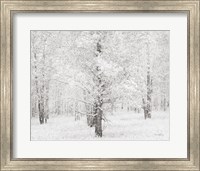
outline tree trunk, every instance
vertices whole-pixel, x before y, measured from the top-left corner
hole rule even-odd
[[[97,114],[95,119],[96,119],[95,129],[95,133],[97,137],[102,137],[102,117],[103,111],[102,110],[98,108],[97,110]],[[100,106],[99,106],[100,108],[102,107]]]
[[[44,107],[43,100],[41,99],[38,104],[39,114],[39,120],[40,124],[44,124]]]
[[[96,119],[97,109],[97,105],[96,102],[92,108],[91,106],[91,112],[88,116],[87,114],[87,122],[88,126],[93,127],[96,123]]]
[[[142,99],[143,105],[142,109],[144,110],[144,117],[146,120],[147,116],[147,113],[148,115],[147,110],[147,106],[144,98]]]
[[[148,71],[147,78],[147,112],[146,110],[147,114],[147,118],[151,118],[151,112],[152,108],[151,103],[151,83],[150,74]]]
[[[146,113],[147,111],[146,115],[148,115],[145,117],[150,118],[151,118],[151,114],[152,108],[151,102],[152,86],[152,81],[150,71],[150,62],[149,51],[149,47],[147,43],[147,100]]]
[[[98,90],[97,89],[98,93],[97,98],[95,104],[96,107],[95,112],[96,113],[94,118],[95,126],[95,135],[98,137],[102,137],[102,117],[103,113],[102,108],[101,109],[103,103],[102,92],[104,91],[105,85],[103,82],[103,76],[101,71],[101,67],[97,65],[96,65],[95,69],[96,77],[95,76],[94,81]],[[97,41],[96,57],[99,58],[99,57],[102,52],[102,50],[101,39],[99,39],[98,43]]]
[[[163,110],[166,111],[166,105],[167,107],[166,102],[166,98],[164,96],[163,105]]]

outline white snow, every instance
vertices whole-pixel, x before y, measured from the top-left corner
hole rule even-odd
[[[169,140],[169,112],[152,112],[152,118],[145,120],[143,114],[143,113],[126,112],[122,112],[114,113],[114,115],[109,115],[105,117],[108,121],[103,123],[103,137],[99,138],[100,137],[95,137],[95,128],[87,126],[86,116],[84,116],[79,120],[75,122],[74,116],[68,116],[62,115],[53,117],[49,119],[47,124],[40,125],[37,117],[31,119],[31,140],[49,140],[47,141],[56,140],[56,141],[63,140],[121,140],[142,140],[140,141],[147,140]]]

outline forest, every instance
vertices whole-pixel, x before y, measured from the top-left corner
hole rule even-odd
[[[31,140],[169,140],[169,75],[169,67],[170,44],[169,39],[170,35],[169,31],[136,31],[132,30],[116,31],[105,30],[71,31],[43,31],[34,30],[30,31],[31,47]]]

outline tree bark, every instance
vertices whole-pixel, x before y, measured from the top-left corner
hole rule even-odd
[[[98,77],[95,77],[94,81],[96,85],[98,93],[98,95],[96,97],[95,108],[96,106],[95,113],[96,113],[94,118],[95,128],[95,135],[98,137],[102,137],[102,118],[103,112],[101,106],[102,108],[103,101],[102,92],[103,92],[105,87],[103,86],[105,86],[103,82],[103,76],[101,71],[101,67],[97,64],[95,68],[95,72],[97,76]],[[97,41],[96,57],[99,58],[99,57],[102,52],[102,50],[101,39],[99,39],[98,43]]]
[[[152,86],[152,82],[151,75],[150,70],[151,72],[150,65],[150,59],[149,50],[149,46],[147,43],[147,99],[146,114],[146,118],[151,118],[152,105],[151,102]]]
[[[163,110],[166,111],[166,106],[167,106],[166,102],[166,98],[164,96],[163,105]]]
[[[151,83],[150,72],[148,72],[147,75],[147,112],[146,110],[147,114],[147,118],[151,118],[151,112],[152,108],[151,103]]]
[[[102,119],[103,111],[101,110],[101,106],[103,105],[100,104],[96,107],[98,107],[97,110],[97,115],[95,117],[95,123],[96,121],[95,128],[95,135],[98,137],[102,137]]]
[[[40,124],[44,124],[44,108],[43,99],[41,99],[38,104],[39,114],[39,120]]]

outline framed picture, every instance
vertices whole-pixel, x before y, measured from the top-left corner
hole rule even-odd
[[[1,170],[125,170],[199,170],[199,83],[199,1],[175,1],[154,0],[146,1],[30,1],[7,1],[1,0],[1,6],[1,140]]]

